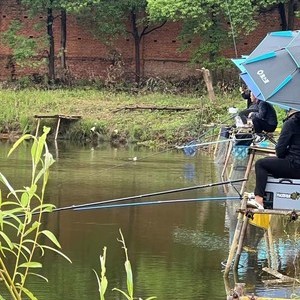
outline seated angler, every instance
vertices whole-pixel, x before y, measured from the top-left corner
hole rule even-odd
[[[247,89],[242,91],[244,92],[242,93],[241,94],[244,99],[247,99],[247,109],[241,111],[238,115],[241,119],[242,122],[245,126],[248,122],[248,118],[251,112],[258,112],[258,105],[255,100],[256,99],[255,97],[251,97],[251,91]]]
[[[300,112],[293,110],[289,110],[285,120],[277,143],[275,148],[276,156],[259,159],[255,164],[256,183],[254,193],[255,198],[248,201],[247,206],[260,209],[263,209],[263,198],[267,182],[268,174],[276,178],[283,178],[300,179]]]
[[[263,131],[268,132],[274,132],[277,127],[278,122],[276,112],[273,106],[269,103],[258,99],[254,96],[252,92],[251,93],[251,97],[252,103],[257,104],[257,107],[258,111],[256,112],[251,112],[247,117],[251,119],[253,126],[254,132],[260,135]]]

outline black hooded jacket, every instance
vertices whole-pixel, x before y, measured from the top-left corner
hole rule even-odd
[[[283,125],[281,133],[276,146],[276,154],[278,158],[285,158],[289,160],[291,167],[300,169],[300,112],[297,112],[287,118]]]

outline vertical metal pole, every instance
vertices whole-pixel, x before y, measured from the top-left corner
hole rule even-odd
[[[225,160],[223,169],[221,174],[221,178],[224,179],[225,170],[226,170],[230,157],[233,146],[233,142],[231,141],[230,140],[227,148],[226,158]]]
[[[55,140],[57,140],[59,130],[61,118],[62,117],[58,116],[57,127],[56,126]]]

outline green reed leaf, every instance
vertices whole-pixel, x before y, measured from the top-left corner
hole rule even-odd
[[[66,255],[60,251],[54,248],[49,246],[44,245],[39,247],[43,248],[48,249],[52,251],[57,253],[63,257],[68,261],[71,263],[72,263],[71,259]]]
[[[132,299],[133,297],[133,278],[131,265],[129,260],[125,261],[125,267],[127,278],[127,287],[128,293]]]
[[[36,229],[42,224],[36,221],[30,226],[31,227],[27,229],[24,234],[24,237],[28,235],[32,232],[36,230]]]
[[[31,148],[31,157],[33,165],[33,170],[34,168],[33,172],[35,170],[36,166],[36,162],[35,160],[36,154],[38,143],[36,138],[34,138]]]
[[[42,268],[42,264],[38,262],[36,262],[30,261],[32,262],[27,262],[23,263],[18,266],[20,268]]]
[[[28,275],[30,275],[38,277],[42,279],[47,282],[49,282],[49,280],[44,276],[43,276],[40,274],[29,272]]]
[[[30,249],[26,246],[24,245],[25,241],[24,239],[24,243],[21,245],[22,251],[21,251],[23,254],[24,257],[25,255],[23,250],[25,250],[29,256],[31,253],[31,249]]]
[[[34,160],[36,166],[41,159],[43,152],[43,151],[46,141],[47,134],[50,130],[51,129],[44,126],[43,129],[44,133],[38,138],[37,145],[35,149],[34,156]]]
[[[17,230],[18,232],[18,226],[17,226],[13,223],[9,221],[3,221],[3,225],[6,225],[11,227]]]
[[[108,283],[107,278],[105,277],[101,277],[101,281],[96,271],[93,269],[94,272],[96,276],[98,285],[98,289],[100,298],[100,300],[105,300],[105,293],[107,289]]]
[[[1,245],[1,242],[0,244],[0,250],[4,257],[6,257],[5,254],[5,252],[8,252],[14,255],[15,257],[16,255],[15,251],[7,247]]]
[[[23,292],[28,296],[30,300],[37,300],[39,299],[35,297],[32,292],[25,288],[26,287],[21,287],[22,292]]]
[[[32,209],[32,212],[33,214],[40,211],[43,212],[53,212],[53,211],[56,207],[55,205],[51,204],[44,204],[40,205]]]
[[[51,153],[47,153],[43,156],[45,157],[44,161],[44,165],[42,169],[40,170],[35,179],[35,182],[36,184],[43,175],[46,182],[47,181],[49,176],[49,169],[51,165],[55,162]]]
[[[123,291],[117,288],[114,288],[111,290],[116,291],[117,291],[124,295],[128,300],[132,300],[132,298]]]
[[[24,239],[23,243],[26,244],[30,244],[35,245],[39,250],[40,248],[41,253],[40,256],[43,257],[45,253],[44,249],[43,248],[44,246],[37,243],[33,240],[31,239]]]
[[[14,189],[13,189],[8,181],[4,175],[0,172],[0,181],[3,182],[4,185],[9,189],[10,193],[14,195],[16,199],[18,199],[17,195]]]
[[[8,157],[10,156],[12,152],[16,150],[19,145],[24,141],[32,138],[33,136],[29,134],[26,134],[24,135],[17,140],[13,145],[9,152],[8,153]]]
[[[48,230],[44,230],[39,233],[42,234],[43,234],[50,240],[59,248],[61,248],[61,246],[54,234],[50,231]]]
[[[106,261],[106,252],[107,248],[105,246],[103,249],[103,256],[100,255],[100,260],[101,276],[101,280],[99,277],[96,271],[94,270],[93,270],[96,275],[97,280],[98,284],[98,289],[100,297],[100,300],[105,300],[105,295],[108,285],[108,281],[105,275],[106,273],[106,265],[105,267]]]
[[[13,246],[14,247],[12,242],[8,236],[2,231],[0,231],[0,235],[4,240],[11,250],[12,248],[13,250]]]
[[[28,194],[29,193],[23,193],[21,197],[21,204],[24,208],[27,207],[27,206],[29,202],[30,198]]]

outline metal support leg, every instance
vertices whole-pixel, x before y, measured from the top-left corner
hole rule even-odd
[[[62,118],[58,117],[57,125],[55,135],[55,140],[57,140],[59,130],[61,119]]]

